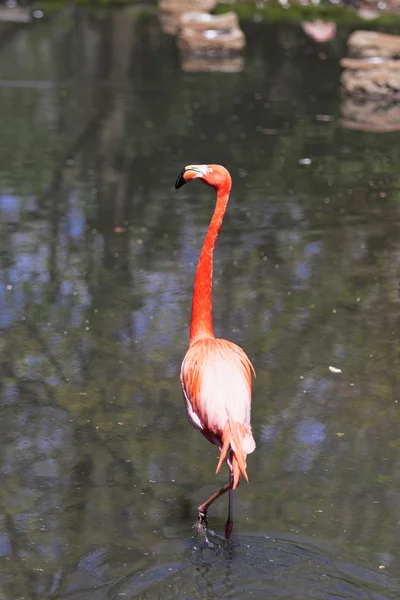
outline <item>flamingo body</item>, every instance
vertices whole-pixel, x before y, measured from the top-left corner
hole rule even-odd
[[[255,450],[255,444],[250,425],[252,376],[253,367],[247,356],[238,345],[223,339],[205,338],[197,341],[190,347],[183,361],[181,369],[181,384],[189,420],[194,427],[200,430],[206,439],[218,446],[221,451],[217,472],[220,468],[229,448],[233,451],[232,465],[234,478],[233,489],[237,487],[241,472],[248,482],[246,470],[246,456]]]

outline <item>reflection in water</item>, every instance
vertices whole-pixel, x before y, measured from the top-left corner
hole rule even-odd
[[[233,73],[242,71],[244,67],[244,58],[241,56],[225,56],[221,57],[215,56],[198,56],[194,54],[189,54],[181,52],[180,55],[180,61],[181,69],[186,72],[212,72]]]
[[[323,598],[370,599],[374,600],[397,599],[400,592],[400,585],[392,578],[383,573],[377,573],[366,567],[357,567],[347,562],[344,557],[333,555],[329,547],[319,547],[306,539],[291,537],[253,536],[244,537],[229,547],[222,546],[212,549],[189,548],[172,544],[171,554],[167,562],[145,568],[126,568],[127,573],[111,580],[104,564],[106,555],[113,555],[110,551],[98,551],[82,559],[71,579],[71,584],[65,597],[76,599],[116,600],[121,597],[149,599],[162,597],[168,600],[174,600],[178,597],[187,597],[196,599],[209,598],[237,598],[242,597],[296,599],[304,598],[317,599]]]
[[[341,101],[342,125],[347,128],[363,131],[378,132],[392,132],[400,130],[400,106],[398,102],[395,102],[391,99],[371,100],[361,99],[345,95]]]
[[[10,31],[0,55],[3,84],[0,100],[0,356],[1,366],[0,473],[0,590],[3,598],[85,598],[120,597],[177,597],[176,590],[198,598],[204,588],[217,597],[240,597],[244,588],[253,590],[253,597],[328,598],[397,598],[399,594],[399,344],[399,149],[392,136],[345,130],[338,121],[339,56],[343,54],[348,31],[341,29],[321,61],[312,42],[294,25],[247,25],[248,52],[243,73],[182,73],[173,40],[161,34],[157,18],[137,13],[86,13],[71,9],[44,22]],[[236,494],[237,533],[230,555],[193,552],[194,503],[216,487],[209,474],[215,467],[215,451],[188,428],[178,382],[179,367],[186,349],[194,267],[212,208],[207,190],[197,185],[177,196],[171,190],[183,160],[188,163],[213,161],[227,165],[234,177],[232,200],[216,251],[214,300],[216,332],[242,345],[257,369],[252,418],[259,451],[249,458],[250,485],[241,485]],[[222,503],[213,509],[213,525],[221,532],[227,507]],[[343,371],[331,374],[329,364]]]

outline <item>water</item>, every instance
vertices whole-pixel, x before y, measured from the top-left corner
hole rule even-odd
[[[0,596],[6,600],[51,598],[81,600],[176,598],[394,599],[399,597],[400,319],[400,207],[398,134],[361,132],[344,128],[340,122],[339,67],[349,29],[340,29],[336,41],[320,50],[295,25],[248,26],[245,71],[237,73],[183,73],[173,40],[161,33],[156,15],[69,11],[25,26],[5,25],[0,57],[0,241],[1,263],[0,306],[1,390],[0,435]],[[215,255],[214,317],[216,333],[241,344],[255,365],[253,425],[258,450],[247,460],[251,482],[235,491],[235,523],[232,544],[227,548],[216,539],[214,549],[202,548],[193,531],[197,505],[226,480],[226,472],[216,476],[217,451],[188,425],[179,386],[180,363],[187,347],[192,287],[196,262],[213,206],[213,192],[196,181],[176,192],[172,186],[184,164],[219,161],[231,170],[235,186]],[[221,534],[226,517],[225,499],[210,509],[210,526]]]

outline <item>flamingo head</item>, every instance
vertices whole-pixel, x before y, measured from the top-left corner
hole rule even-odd
[[[202,165],[189,165],[185,167],[176,180],[175,187],[177,189],[181,187],[189,181],[197,178],[208,185],[216,189],[227,188],[230,190],[231,186],[231,176],[225,167],[213,164],[209,165],[204,164]]]

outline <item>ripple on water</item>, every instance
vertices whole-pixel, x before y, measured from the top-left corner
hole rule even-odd
[[[165,562],[147,569],[128,573],[117,580],[104,582],[79,594],[80,600],[119,600],[123,598],[160,599],[167,600],[217,598],[234,599],[238,598],[304,600],[397,600],[400,596],[400,582],[385,573],[352,563],[332,547],[317,545],[304,538],[257,536],[238,537],[228,548],[221,542],[212,549],[200,548],[197,543],[191,548],[182,549],[180,544],[176,545],[171,540],[171,562]],[[174,560],[179,556],[185,560]]]

